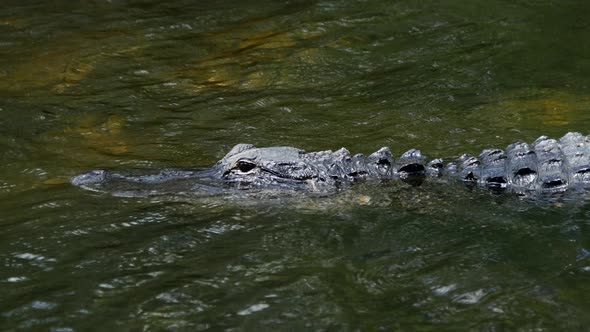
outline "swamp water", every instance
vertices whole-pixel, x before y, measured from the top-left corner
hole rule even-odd
[[[310,151],[344,148],[366,154],[388,145],[397,155],[414,146],[430,156],[449,158],[522,140],[530,142],[542,134],[558,138],[570,130],[590,134],[590,5],[583,1],[278,1],[26,1],[6,0],[0,10],[0,329],[39,331],[391,330],[418,331],[588,330],[590,318],[590,210],[587,195],[571,195],[554,202],[540,202],[432,182],[416,188],[401,183],[367,184],[327,197],[296,195],[124,198],[83,191],[69,184],[70,177],[97,168],[150,171],[173,167],[204,167],[213,164],[238,142],[262,146],[291,145]]]

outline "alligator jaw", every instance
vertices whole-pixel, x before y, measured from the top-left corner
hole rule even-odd
[[[138,172],[128,172],[124,174],[106,170],[94,170],[77,176],[71,179],[71,184],[90,191],[102,193],[109,193],[114,196],[123,197],[146,197],[164,195],[178,195],[205,196],[217,194],[225,191],[217,177],[217,170],[213,168],[201,170],[164,170],[155,174],[138,174]]]

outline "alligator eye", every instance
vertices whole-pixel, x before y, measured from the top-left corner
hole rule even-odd
[[[246,173],[250,171],[256,167],[256,164],[250,162],[244,161],[238,161],[237,165],[237,169],[241,172]]]

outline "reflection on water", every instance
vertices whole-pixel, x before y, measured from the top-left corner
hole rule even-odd
[[[99,150],[103,149],[108,153],[115,155],[125,154],[129,149],[128,145],[121,138],[121,133],[124,128],[126,121],[123,117],[116,115],[111,115],[102,123],[97,121],[96,115],[88,115],[73,128],[69,127],[64,130],[64,134],[70,137],[74,137],[86,141],[90,148]]]
[[[414,146],[430,156],[447,158],[521,140],[530,142],[542,134],[560,138],[567,130],[588,133],[589,115],[588,4],[576,1],[522,3],[449,1],[403,2],[375,1],[221,1],[213,3],[136,1],[9,2],[0,11],[0,168],[0,286],[0,326],[9,330],[238,330],[584,330],[589,323],[586,279],[590,270],[587,193],[574,193],[553,201],[535,201],[466,188],[455,183],[428,182],[416,188],[402,183],[368,183],[328,196],[227,194],[178,199],[113,197],[81,191],[68,183],[72,176],[97,168],[157,173],[161,168],[210,166],[237,143],[296,146],[311,151],[346,147],[351,151],[368,153],[389,145],[396,155]]]
[[[508,123],[516,123],[521,127],[539,128],[540,127],[561,127],[566,128],[580,121],[584,121],[588,109],[590,104],[590,96],[581,94],[573,94],[564,90],[540,89],[524,89],[522,90],[513,91],[509,94],[501,97],[498,102],[490,105],[486,105],[487,111],[495,110]]]

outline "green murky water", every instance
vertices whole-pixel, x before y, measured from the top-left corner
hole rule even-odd
[[[95,168],[157,170],[164,167],[208,166],[238,142],[261,146],[290,145],[310,150],[346,148],[366,154],[388,145],[397,154],[413,146],[432,156],[452,157],[543,135],[559,137],[569,130],[587,133],[590,122],[590,5],[584,1],[215,1],[91,1],[23,2],[7,0],[0,10],[0,322],[2,330],[82,331],[317,330],[496,331],[587,330],[590,319],[590,209],[583,194],[556,204],[543,204],[433,182],[414,188],[398,183],[361,185],[334,197],[212,197],[183,200],[118,198],[79,190],[68,183],[70,177]]]

